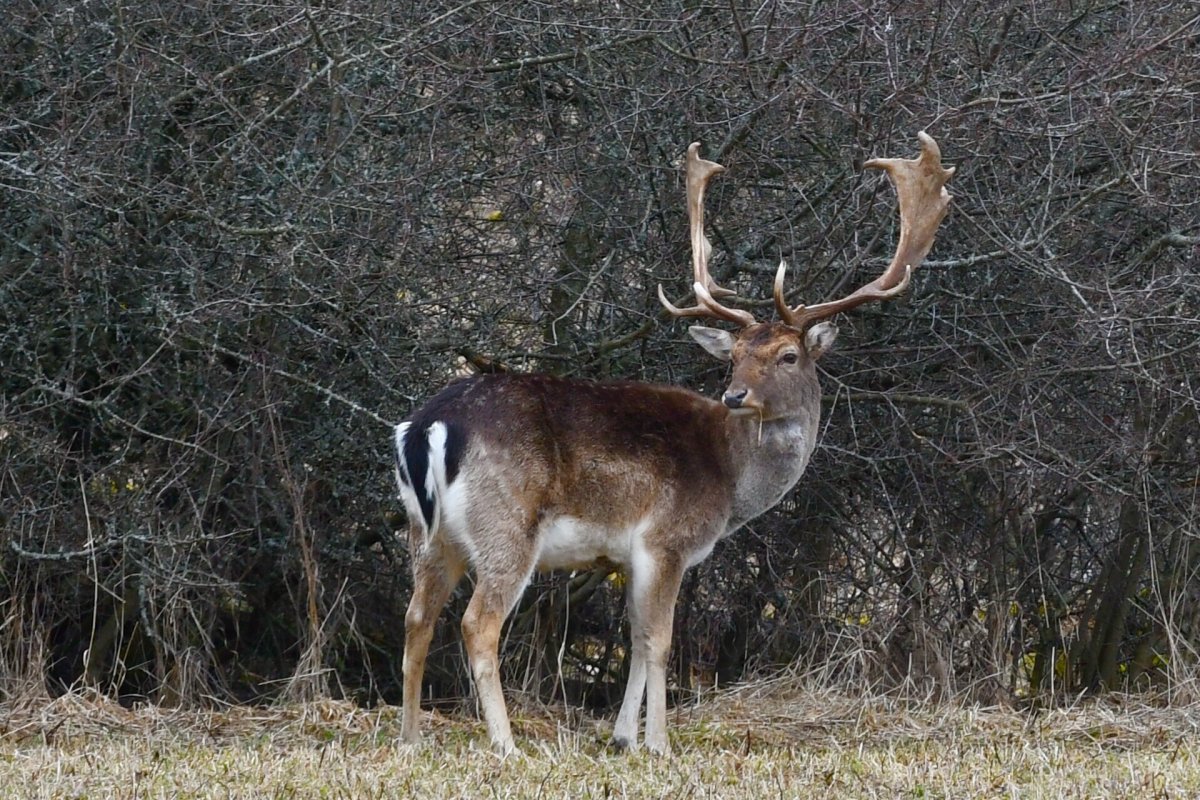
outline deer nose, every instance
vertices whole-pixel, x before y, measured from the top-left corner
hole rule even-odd
[[[741,408],[748,393],[748,389],[743,389],[735,391],[731,389],[726,391],[723,396],[723,402],[729,408],[734,409]]]

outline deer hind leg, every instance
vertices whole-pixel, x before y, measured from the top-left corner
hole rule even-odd
[[[412,548],[414,581],[413,593],[405,616],[405,642],[403,658],[403,698],[401,740],[414,745],[420,740],[420,701],[425,664],[436,621],[463,574],[464,567],[459,559],[435,542],[422,549]]]
[[[524,590],[532,570],[531,556],[529,563],[509,565],[511,570],[499,566],[509,559],[489,560],[488,567],[476,567],[477,584],[462,621],[462,630],[481,709],[493,749],[501,756],[509,754],[515,747],[500,680],[498,650],[500,635],[504,621]]]
[[[628,589],[628,606],[632,644],[630,673],[623,702],[614,727],[614,744],[623,748],[636,748],[639,717],[644,694],[646,701],[645,745],[652,752],[666,754],[670,749],[666,729],[666,666],[671,642],[674,609],[682,578],[682,568],[672,558],[643,556],[637,559],[630,570]]]

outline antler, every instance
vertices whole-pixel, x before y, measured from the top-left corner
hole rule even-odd
[[[944,187],[955,171],[953,167],[942,168],[939,148],[934,139],[923,131],[917,134],[923,149],[917,159],[880,158],[867,161],[863,167],[883,169],[888,173],[895,187],[898,198],[901,230],[896,252],[889,266],[879,277],[843,298],[809,307],[802,305],[789,308],[784,297],[783,283],[787,265],[781,261],[774,281],[774,299],[781,318],[790,327],[803,330],[815,322],[867,302],[895,297],[907,288],[911,272],[919,266],[932,246],[936,232],[947,211],[951,197]]]
[[[697,299],[697,306],[679,309],[668,301],[660,284],[658,290],[659,301],[675,317],[711,317],[728,321],[744,327],[754,323],[754,317],[747,311],[727,307],[719,303],[715,298],[735,295],[733,291],[721,287],[714,282],[708,271],[708,260],[712,247],[704,232],[704,192],[708,182],[713,176],[725,170],[720,164],[702,159],[698,155],[700,144],[696,142],[690,145],[687,152],[686,189],[692,252],[694,284],[693,289]]]

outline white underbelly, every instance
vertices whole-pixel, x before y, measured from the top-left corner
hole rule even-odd
[[[580,520],[566,515],[548,519],[539,526],[538,541],[537,567],[540,571],[582,567],[603,559],[622,565],[630,565],[636,554],[642,552],[642,540],[651,523],[647,518],[626,526],[611,526]]]

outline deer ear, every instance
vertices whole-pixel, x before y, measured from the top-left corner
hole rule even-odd
[[[727,331],[703,326],[691,326],[688,330],[693,339],[712,355],[722,361],[731,361],[735,337]]]
[[[832,348],[838,333],[837,327],[832,322],[822,322],[810,328],[805,335],[805,347],[810,358],[814,361],[818,359]]]

